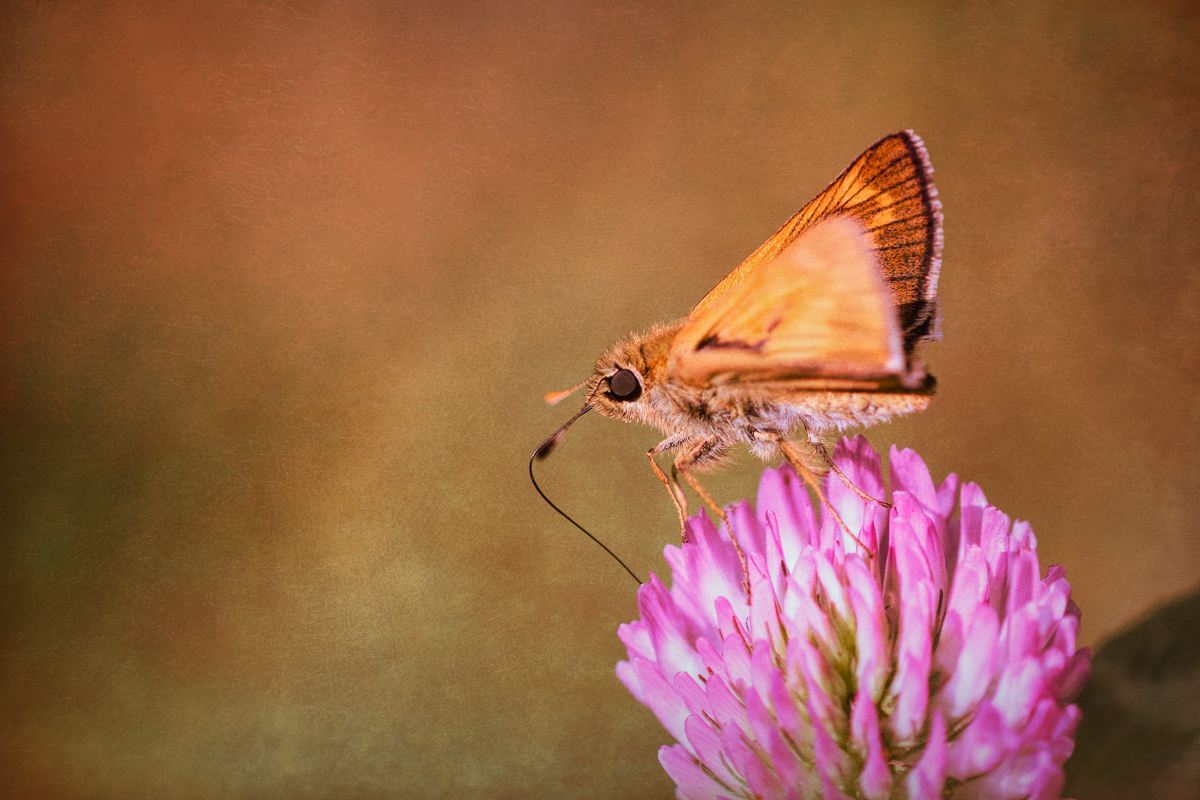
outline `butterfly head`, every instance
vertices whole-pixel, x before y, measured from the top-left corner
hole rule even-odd
[[[632,336],[618,342],[598,359],[592,376],[587,383],[589,404],[603,416],[658,426],[662,421],[658,419],[663,403],[664,385],[669,344],[678,326],[654,328],[646,334]]]
[[[665,429],[664,415],[669,405],[664,386],[669,345],[680,325],[656,327],[646,334],[631,336],[618,342],[598,359],[592,376],[578,386],[568,390],[548,393],[544,398],[551,404],[559,402],[580,388],[587,388],[583,409],[538,449],[538,459],[546,457],[570,424],[588,410],[595,410],[604,416],[631,422],[640,422]]]

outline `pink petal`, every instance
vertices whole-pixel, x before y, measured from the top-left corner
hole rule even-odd
[[[790,566],[797,559],[801,546],[815,543],[812,536],[817,530],[816,518],[810,498],[802,480],[798,477],[790,465],[784,463],[777,469],[764,471],[760,484],[757,500],[757,514],[764,524],[768,513],[775,515],[786,562]]]
[[[736,635],[727,636],[723,641],[721,654],[726,668],[730,686],[739,696],[751,682],[750,653],[740,636]]]
[[[814,727],[824,726],[832,731],[846,730],[846,721],[841,711],[839,698],[831,697],[830,692],[836,680],[823,655],[807,639],[798,637],[789,641],[787,651],[787,660],[789,667],[798,666],[807,690],[808,705]]]
[[[817,549],[822,552],[844,554],[847,549],[843,539],[848,538],[841,525],[839,525],[834,516],[828,509],[822,506],[820,514],[821,520],[817,535]]]
[[[1054,617],[1060,618],[1066,613],[1070,603],[1070,586],[1066,579],[1063,568],[1059,565],[1052,565],[1049,569],[1046,578],[1038,584],[1035,593],[1035,598],[1039,604],[1048,607]]]
[[[804,596],[812,596],[816,585],[816,567],[814,557],[818,550],[815,546],[805,545],[801,550],[799,559],[792,565],[789,577],[789,585],[787,589],[788,594],[795,593]]]
[[[945,478],[942,484],[937,490],[938,513],[945,518],[949,518],[953,511],[958,496],[960,481],[956,474],[952,473]]]
[[[1062,708],[1053,733],[1051,743],[1051,750],[1057,763],[1064,763],[1072,754],[1074,750],[1074,736],[1082,715],[1078,706],[1069,705]]]
[[[932,581],[933,575],[924,547],[924,530],[927,520],[917,503],[906,493],[898,492],[893,494],[894,507],[891,511],[889,526],[891,533],[891,550],[896,559],[896,568],[901,579],[907,578],[912,581]]]
[[[929,798],[933,800],[941,797],[946,778],[947,758],[946,731],[944,719],[940,711],[935,710],[932,716],[930,731],[923,755],[906,779],[909,796],[913,798]]]
[[[979,706],[973,719],[957,739],[949,744],[947,750],[947,770],[949,775],[962,782],[986,773],[995,768],[1015,743],[999,712],[986,700]]]
[[[1091,665],[1092,651],[1091,647],[1085,647],[1075,653],[1060,674],[1052,689],[1056,698],[1060,704],[1068,703],[1077,696],[1090,676],[1092,669]]]
[[[1011,614],[1017,609],[1034,599],[1036,588],[1039,581],[1039,567],[1036,554],[1031,551],[1023,550],[1012,555],[1009,560],[1009,574],[1007,605],[1006,615]]]
[[[858,781],[860,791],[867,800],[885,800],[890,796],[892,784],[892,776],[883,754],[878,724],[877,712],[870,696],[861,688],[852,706],[851,718],[851,740],[857,754],[864,763]]]
[[[706,674],[716,676],[726,680],[728,679],[726,668],[721,656],[709,641],[704,638],[698,638],[695,642],[695,646],[704,666],[704,671],[698,674],[702,676]]]
[[[983,509],[981,529],[981,539],[980,543],[989,566],[990,577],[989,598],[994,609],[1000,614],[1004,612],[1008,586],[1008,563],[1010,518],[991,505]]]
[[[978,797],[1019,800],[1057,800],[1065,783],[1065,778],[1061,766],[1055,764],[1049,753],[1042,751],[1033,751],[1006,760],[989,773],[978,779],[973,785]]]
[[[706,775],[687,753],[681,745],[673,747],[662,746],[659,751],[659,760],[664,769],[676,784],[678,788],[677,795],[689,800],[716,800],[730,793],[728,789],[722,787]]]
[[[923,726],[928,698],[928,683],[932,661],[931,640],[935,602],[932,578],[920,544],[907,518],[897,515],[901,502],[893,510],[893,549],[896,554],[901,593],[900,630],[896,653],[898,668],[889,691],[896,699],[895,709],[890,716],[890,727],[901,744],[912,744]]]
[[[749,692],[746,697],[747,713],[755,741],[765,750],[773,773],[773,779],[780,788],[775,796],[782,796],[782,786],[796,785],[803,781],[804,770],[800,762],[785,741],[770,712],[754,692]]]
[[[744,706],[730,690],[725,681],[713,674],[706,683],[706,694],[709,708],[715,721],[724,729],[735,727],[745,731],[748,726]]]
[[[638,593],[639,608],[651,640],[653,655],[644,656],[661,666],[662,673],[672,675],[680,670],[698,674],[703,666],[692,644],[695,637],[694,627],[686,616],[681,613],[667,588],[652,574],[649,582],[640,587]]]
[[[765,527],[759,521],[751,504],[747,501],[743,500],[725,507],[726,512],[731,528],[737,534],[738,541],[747,557],[756,553],[762,555],[765,551]],[[728,537],[728,530],[725,525],[720,525],[724,537]]]
[[[1004,655],[1010,661],[1028,655],[1035,655],[1042,650],[1039,619],[1040,609],[1035,605],[1030,603],[1012,610],[1006,617],[1001,630],[1001,636],[1004,643]]]
[[[822,773],[820,777],[822,786],[822,792],[820,796],[824,800],[855,800],[847,795],[827,776]]]
[[[889,455],[889,467],[891,475],[892,492],[903,491],[911,495],[923,508],[940,510],[941,504],[928,469],[924,462],[916,452],[908,448],[901,450],[892,445]]]
[[[904,657],[893,684],[893,692],[896,698],[895,707],[889,717],[889,725],[899,745],[906,746],[915,743],[923,725],[928,702],[928,686],[929,664],[928,660],[922,661],[910,655]]]
[[[683,702],[689,716],[704,714],[707,710],[707,698],[704,690],[691,675],[681,672],[674,676],[672,683],[677,693]]]
[[[767,512],[764,524],[766,531],[766,541],[765,560],[773,591],[777,596],[782,596],[784,589],[784,584],[789,564],[794,560],[795,553],[788,553],[789,549],[798,552],[798,547],[786,548],[781,538],[777,518],[773,512]]]
[[[1037,658],[1030,656],[1007,664],[1002,672],[995,690],[993,702],[1002,715],[1006,726],[1012,729],[1018,729],[1024,726],[1042,694],[1044,683],[1041,667]]]
[[[984,696],[998,667],[997,654],[999,627],[994,611],[986,604],[968,621],[970,626],[949,678],[938,694],[938,705],[950,719],[957,720],[969,713]]]
[[[801,585],[802,574],[794,573],[788,580],[788,586],[783,605],[783,614],[790,636],[812,636],[822,648],[832,651],[839,648],[838,638],[828,617],[816,600],[811,589],[805,591]],[[817,551],[810,551],[815,555]]]
[[[893,506],[890,523],[894,526],[898,520],[903,520],[910,530],[911,541],[904,542],[911,547],[902,548],[921,560],[922,565],[920,573],[927,576],[934,583],[935,593],[940,591],[944,594],[947,587],[947,572],[940,538],[933,523],[918,502],[906,492],[893,492]],[[913,572],[911,576],[916,577],[918,573]]]
[[[982,533],[983,513],[988,504],[983,492],[976,484],[968,483],[962,486],[960,493],[960,538],[961,546],[972,545],[982,545],[983,538]]]
[[[755,752],[747,748],[747,752],[752,754],[740,761],[740,770],[749,790],[754,798],[783,798],[785,793],[784,787],[775,773]]]
[[[615,671],[618,678],[626,687],[634,697],[639,702],[645,705],[645,691],[640,682],[633,664],[627,661],[619,661],[616,666]]]
[[[645,705],[651,709],[671,735],[678,741],[684,741],[684,722],[689,713],[682,698],[660,673],[657,666],[645,659],[637,658],[632,662],[637,684],[643,696],[634,695]]]
[[[702,716],[692,715],[685,721],[686,742],[699,761],[722,782],[729,786],[736,786],[737,780],[729,771],[722,758],[720,734]]]
[[[844,565],[849,585],[849,595],[855,619],[855,638],[857,658],[856,669],[856,678],[858,686],[866,688],[873,702],[878,702],[886,687],[887,676],[890,671],[889,655],[889,645],[886,634],[886,624],[880,592],[869,567],[858,556],[848,556]]]
[[[714,603],[714,609],[721,638],[723,640],[732,636],[739,636],[745,641],[745,633],[737,615],[728,599],[724,597],[718,597]]]
[[[954,496],[953,489],[957,488],[957,479],[951,476],[940,490],[935,488],[926,465],[913,450],[899,450],[893,446],[890,453],[893,499],[897,492],[903,492],[916,502],[933,525],[938,541],[938,553],[949,557],[947,564],[955,563],[958,547],[957,539],[951,542],[948,538],[948,520],[953,510]]]
[[[980,547],[971,544],[965,550],[954,577],[934,659],[935,666],[940,672],[948,674],[955,670],[966,636],[968,623],[985,608],[992,619],[997,617],[987,604],[987,593],[988,581],[987,566]]]
[[[856,435],[852,437],[844,437],[836,445],[832,456],[833,460],[852,483],[869,496],[884,500],[884,487],[882,477],[881,459],[864,435]],[[845,487],[848,492],[855,494],[849,488]]]
[[[752,587],[751,592],[752,599],[749,617],[749,635],[753,640],[766,639],[773,641],[783,641],[777,610],[778,606],[774,586],[762,558],[759,554],[752,554],[751,561]]]
[[[809,714],[814,721],[814,736],[813,743],[817,770],[823,789],[824,800],[847,798],[845,794],[840,790],[839,785],[849,780],[852,764],[848,756],[839,748],[823,725],[816,723],[818,714],[811,704],[810,698]]]
[[[705,515],[697,515],[688,520],[689,543],[683,547],[667,546],[664,550],[664,556],[671,568],[673,579],[672,595],[678,607],[699,626],[711,625],[711,612],[716,598],[723,597],[738,605],[737,613],[745,613],[745,599],[741,586],[743,575],[741,566],[731,542],[721,535]],[[698,627],[696,635],[712,635],[706,628]]]
[[[961,617],[966,618],[975,613],[980,605],[988,602],[989,573],[986,559],[981,548],[975,544],[964,548],[962,552],[946,608],[948,614],[957,614]]]
[[[870,497],[885,499],[879,457],[864,436],[856,436],[849,438],[843,438],[834,449],[833,459],[849,481]],[[825,483],[826,496],[849,530],[857,533],[872,522],[877,527],[883,525],[886,518],[886,509],[877,503],[863,499],[831,471]],[[848,551],[855,551],[858,545],[848,537],[842,537],[843,547]],[[837,525],[839,536],[845,533]]]
[[[1028,522],[1022,521],[1016,521],[1013,526],[1011,535],[1015,546],[1025,550],[1036,551],[1037,545],[1037,541],[1032,529]]]
[[[1074,748],[1072,737],[1079,720],[1080,715],[1076,706],[1059,707],[1052,698],[1043,698],[1038,704],[1029,722],[1021,733],[1024,740],[1020,749],[1022,755],[1035,751],[1045,751],[1056,765],[1061,765],[1069,758]]]
[[[783,675],[777,670],[772,669],[766,685],[770,705],[782,733],[798,746],[812,738],[808,735],[808,725],[802,717],[794,696],[789,692],[785,684]]]
[[[817,552],[814,559],[817,569],[817,579],[824,597],[830,608],[840,619],[848,621],[851,617],[850,606],[841,580],[840,571],[824,552]]]
[[[733,769],[750,785],[762,790],[762,794],[767,797],[781,797],[783,792],[776,779],[753,746],[743,731],[733,728],[726,728],[721,731],[721,748]]]

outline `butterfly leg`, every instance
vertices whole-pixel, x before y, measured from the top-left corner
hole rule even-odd
[[[669,437],[647,451],[648,458],[656,476],[667,488],[677,512],[681,529],[681,540],[686,543],[687,537],[686,521],[688,517],[688,503],[687,498],[678,482],[667,476],[655,460],[656,455],[679,446],[683,440],[678,437]]]
[[[697,461],[701,461],[712,453],[715,444],[711,442],[701,442],[689,451],[683,453],[674,461],[673,472],[677,471],[697,494],[705,505],[724,523],[739,559],[743,572],[743,588],[749,598],[750,592],[748,562],[724,511],[691,473],[691,468]]]
[[[872,552],[848,527],[837,512],[829,502],[818,480],[806,463],[802,454],[793,443],[777,433],[755,432],[754,436],[762,441],[773,442],[780,448],[788,462],[794,467],[801,477],[816,493],[823,507],[829,511],[842,529],[867,553]]]
[[[816,433],[809,431],[809,441],[813,448],[830,466],[832,470],[843,483],[864,501],[873,502],[884,508],[891,508],[892,504],[888,502],[874,498],[864,492],[848,479],[838,467],[829,454],[824,444]]]
[[[681,540],[687,542],[686,524],[687,516],[687,503],[686,498],[679,489],[663,471],[654,458],[654,448],[647,453],[652,468],[659,479],[667,488],[677,512],[681,528]]]

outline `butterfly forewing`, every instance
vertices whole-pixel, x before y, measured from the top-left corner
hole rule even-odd
[[[725,303],[734,288],[750,280],[756,271],[777,257],[821,221],[838,215],[853,218],[865,229],[890,293],[906,357],[911,358],[923,342],[937,338],[937,284],[941,252],[941,212],[923,143],[912,131],[903,131],[884,137],[854,161],[840,176],[700,301],[690,315],[684,329],[717,305]]]

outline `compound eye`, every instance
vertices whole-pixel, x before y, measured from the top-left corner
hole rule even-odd
[[[640,396],[642,389],[640,382],[634,372],[628,369],[621,369],[609,378],[609,393],[614,399],[626,402],[635,400]]]

